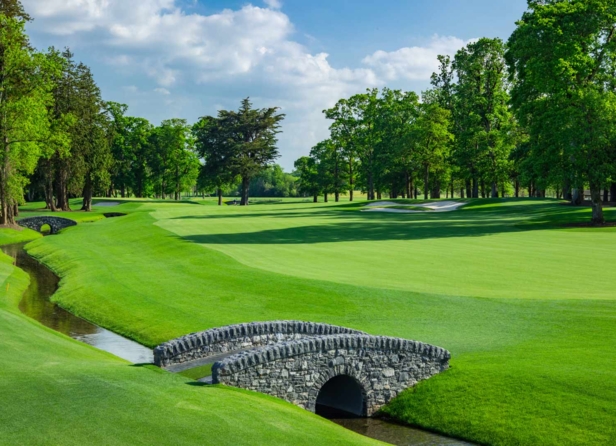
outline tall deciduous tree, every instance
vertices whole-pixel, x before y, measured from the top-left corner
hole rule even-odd
[[[534,159],[550,167],[552,173],[559,172],[566,189],[573,187],[580,192],[587,184],[590,188],[593,209],[592,223],[599,224],[604,222],[600,189],[607,186],[608,179],[613,176],[616,116],[616,4],[609,0],[591,0],[547,1],[529,0],[528,10],[523,16],[508,43],[509,50],[506,56],[513,82],[512,101],[521,123],[528,128],[531,144],[539,144],[541,149],[530,152]]]
[[[451,104],[457,108],[453,118],[460,121],[456,156],[461,166],[469,170],[474,182],[473,197],[477,196],[477,176],[491,185],[491,197],[498,197],[498,183],[503,180],[503,172],[506,168],[512,147],[510,136],[513,122],[508,102],[506,65],[504,58],[505,46],[501,40],[483,38],[462,49],[456,54],[453,64],[458,80],[454,87],[455,99]],[[447,76],[441,76],[441,84],[446,93],[449,87]]]
[[[417,155],[420,163],[423,167],[424,175],[424,198],[428,200],[430,185],[430,171],[443,165],[447,157],[447,151],[453,138],[449,130],[450,126],[450,112],[444,109],[437,104],[429,103],[423,103],[420,108],[420,112],[414,130],[414,140],[416,144]]]
[[[295,161],[294,166],[296,170],[296,173],[299,177],[299,183],[298,188],[300,193],[309,195],[313,197],[313,201],[314,203],[318,202],[318,196],[321,192],[321,183],[319,180],[319,174],[317,168],[316,160],[311,157],[304,156]]]
[[[14,224],[18,204],[23,201],[25,187],[28,181],[28,176],[32,174],[42,153],[41,143],[48,137],[50,127],[47,108],[52,98],[50,93],[51,87],[50,72],[58,68],[53,64],[53,59],[36,52],[30,47],[24,27],[27,18],[18,2],[12,2],[0,7],[0,224],[9,225]]]
[[[152,164],[153,175],[156,179],[157,192],[163,199],[168,194],[179,200],[181,192],[195,183],[199,172],[199,161],[194,150],[194,141],[191,128],[184,119],[172,119],[163,121],[160,126],[154,129],[151,136]]]

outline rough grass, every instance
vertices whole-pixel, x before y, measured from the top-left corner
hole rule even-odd
[[[468,204],[464,209],[452,213],[380,214],[343,212],[358,204],[292,204],[262,205],[251,208],[159,204],[129,205],[134,212],[125,217],[72,228],[61,236],[35,241],[28,249],[51,266],[65,279],[57,297],[63,306],[150,346],[187,333],[231,323],[290,318],[340,324],[378,334],[407,337],[446,347],[453,353],[452,369],[403,394],[385,410],[398,419],[430,429],[482,443],[502,445],[615,444],[616,394],[616,329],[615,274],[610,266],[616,262],[616,229],[561,229],[561,224],[589,219],[589,210],[568,207],[549,200],[490,200]]]
[[[370,440],[343,429],[312,414],[276,399],[253,393],[215,386],[203,387],[191,380],[165,372],[153,366],[135,366],[43,327],[19,313],[17,306],[28,283],[27,275],[12,265],[10,257],[0,254],[0,444],[11,445],[55,444],[60,445],[113,445],[162,444],[185,445],[203,444],[212,441],[222,445],[263,444],[376,444]],[[7,242],[6,234],[1,232],[0,243]]]

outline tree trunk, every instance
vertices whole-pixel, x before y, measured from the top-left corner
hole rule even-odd
[[[579,189],[575,188],[577,189],[573,189],[572,194],[571,204],[574,205],[580,205],[583,203],[584,197],[584,193],[583,189]]]
[[[496,182],[492,182],[491,189],[491,198],[497,198],[499,197],[498,190]]]
[[[248,177],[242,177],[241,201],[240,205],[244,206],[248,206],[249,204],[249,192],[250,178]]]
[[[221,187],[219,187],[217,188],[218,206],[222,206],[223,202],[223,192]]]
[[[481,198],[486,198],[486,187],[485,182],[482,178],[480,181],[481,191]]]
[[[354,196],[354,188],[353,167],[353,162],[351,157],[349,160],[349,188],[350,202],[353,202]]]
[[[515,183],[515,198],[519,198],[520,190],[520,184],[518,180],[516,180]]]
[[[429,166],[427,165],[425,166],[424,177],[424,199],[427,200],[428,200],[429,188]]]
[[[479,198],[479,183],[477,178],[475,176],[472,180],[472,198]]]
[[[324,193],[324,202],[327,203],[328,203],[328,193]]]
[[[608,187],[605,187],[603,193],[603,202],[605,203],[609,202],[609,192],[607,188]]]
[[[616,183],[612,183],[610,189],[610,201],[614,203],[616,203]]]
[[[375,196],[374,181],[372,172],[370,171],[368,175],[368,200],[374,200]]]
[[[405,190],[406,196],[410,199],[412,198],[411,179],[411,177],[408,171],[408,169],[405,173]]]
[[[441,188],[440,179],[436,179],[432,181],[434,182],[431,192],[431,198],[434,199],[440,199],[441,197]]]
[[[377,191],[377,199],[380,200],[382,199],[382,195],[381,191]]]
[[[57,208],[63,211],[71,211],[70,204],[68,198],[68,193],[67,178],[68,174],[62,168],[58,176],[56,200],[57,198]]]
[[[92,208],[92,200],[93,190],[91,176],[90,174],[87,174],[85,180],[83,192],[83,202],[81,210],[87,212],[91,212]]]
[[[472,193],[473,195],[472,189],[471,180],[467,179],[465,180],[466,196],[468,198],[472,198]]]
[[[465,190],[466,189],[462,188],[460,190],[460,198],[464,199],[465,197]]]
[[[594,188],[591,184],[590,192],[591,190],[592,212],[592,221],[591,219],[592,224],[597,225],[604,224],[605,222],[603,211],[603,207],[601,198],[600,187],[595,186]]]
[[[337,189],[335,192],[335,202],[339,202],[340,200],[340,193]]]
[[[316,194],[314,194],[313,199],[313,203],[318,203],[318,195]]]

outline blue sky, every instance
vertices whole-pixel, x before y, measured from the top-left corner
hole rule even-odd
[[[128,104],[130,115],[142,116],[157,124],[164,119],[179,117],[193,122],[200,116],[214,114],[221,108],[236,108],[243,97],[250,96],[258,107],[280,106],[287,115],[280,138],[281,166],[290,171],[296,158],[308,153],[312,145],[327,136],[328,123],[320,113],[339,99],[372,87],[400,88],[420,92],[429,86],[429,76],[436,66],[436,54],[452,54],[473,39],[486,36],[507,39],[526,8],[526,0],[384,0],[380,1],[324,0],[195,1],[186,0],[21,0],[35,20],[29,27],[33,43],[38,48],[70,46],[78,59],[91,66],[106,99]]]

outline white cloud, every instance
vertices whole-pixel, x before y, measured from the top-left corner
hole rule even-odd
[[[437,55],[448,55],[453,56],[460,49],[465,46],[470,42],[451,36],[446,37],[434,35],[428,45],[423,47],[417,46],[402,48],[392,52],[378,51],[364,58],[362,62],[366,65],[372,68],[382,77],[387,80],[393,80],[404,79],[413,81],[429,79],[432,73],[438,70],[438,66]]]
[[[339,99],[375,86],[384,86],[388,80],[427,80],[436,67],[436,54],[451,54],[466,43],[453,37],[434,37],[426,47],[405,48],[392,52],[379,51],[365,58],[361,68],[334,68],[325,53],[314,54],[293,40],[294,27],[288,16],[280,11],[280,0],[264,0],[267,7],[259,7],[249,4],[237,10],[226,9],[215,14],[207,15],[185,12],[176,0],[23,0],[24,6],[36,20],[29,27],[57,46],[71,45],[79,60],[86,54],[110,66],[117,76],[126,76],[119,85],[139,85],[143,89],[117,87],[126,95],[121,98],[151,119],[159,113],[181,113],[183,117],[194,120],[201,115],[215,113],[217,104],[235,108],[242,97],[250,95],[257,106],[279,105],[287,115],[280,144],[284,166],[291,167],[294,159],[304,154],[320,139],[326,137],[329,124],[320,113]],[[147,95],[148,88],[159,94]],[[145,86],[150,82],[156,83],[151,87]]]
[[[276,9],[281,9],[282,7],[282,2],[279,0],[264,0],[264,2],[269,8]]]

